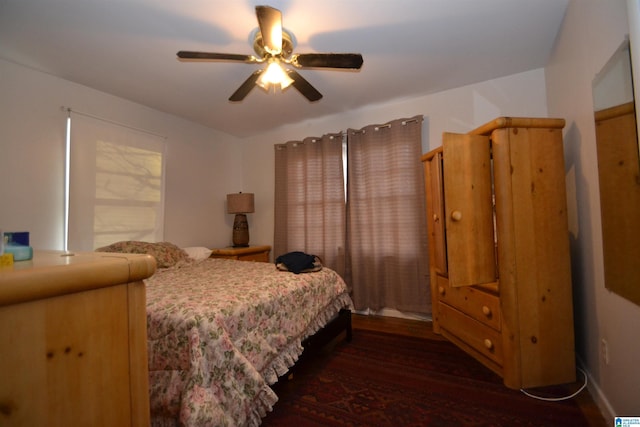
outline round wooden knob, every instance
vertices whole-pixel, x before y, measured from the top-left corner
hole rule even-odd
[[[489,339],[485,339],[484,342],[485,347],[490,350],[493,349],[493,344],[491,340]]]
[[[460,211],[456,210],[452,212],[451,215],[452,220],[456,221],[460,221],[462,218],[462,214]]]
[[[433,220],[434,222],[438,222],[439,220],[439,218],[437,214],[433,214]]]
[[[445,293],[445,288],[443,286],[439,286],[438,289],[438,291],[440,295],[444,295]]]
[[[483,306],[482,309],[483,314],[488,317],[491,316],[492,313],[490,308],[487,306]]]

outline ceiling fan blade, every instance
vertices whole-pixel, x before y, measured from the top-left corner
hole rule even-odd
[[[257,60],[254,56],[250,55],[233,54],[219,53],[199,52],[191,51],[180,51],[176,54],[180,59],[199,60],[209,60],[213,61],[217,60],[224,61],[238,61],[242,62],[251,63],[257,62]]]
[[[268,6],[256,6],[256,13],[263,42],[264,48],[267,52],[273,55],[279,55],[282,51],[282,15],[279,10]]]
[[[293,56],[291,61],[295,66],[306,67],[338,68],[347,69],[360,69],[363,63],[363,58],[361,54],[345,53],[309,53],[307,54],[298,54]]]
[[[291,78],[295,81],[292,84],[296,89],[310,101],[312,102],[320,100],[323,96],[320,92],[316,90],[313,86],[296,71],[291,69],[285,70]]]
[[[249,76],[237,90],[233,93],[229,99],[229,101],[236,102],[242,101],[248,94],[256,85],[256,82],[263,70],[257,70]]]

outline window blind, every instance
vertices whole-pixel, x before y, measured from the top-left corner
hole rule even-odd
[[[89,251],[121,240],[162,241],[163,235],[165,138],[156,135],[82,114],[72,114],[70,130],[69,196],[68,249],[75,251]]]

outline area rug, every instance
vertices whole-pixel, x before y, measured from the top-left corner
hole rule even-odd
[[[554,402],[533,399],[516,390],[506,388],[499,377],[449,342],[410,337],[365,330],[355,330],[352,342],[340,341],[329,351],[301,358],[290,379],[282,379],[274,388],[280,398],[273,411],[263,419],[263,426],[493,426],[586,426],[590,424],[573,400]],[[548,397],[572,393],[573,384],[536,390]]]

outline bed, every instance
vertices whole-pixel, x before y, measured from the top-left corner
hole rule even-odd
[[[217,426],[226,425],[259,425],[278,399],[270,387],[293,366],[305,347],[325,340],[344,329],[350,330],[350,312],[352,305],[345,283],[336,272],[326,267],[314,273],[297,274],[277,270],[274,264],[188,256],[166,262],[168,250],[160,255],[128,244],[118,244],[98,250],[153,254],[158,262],[158,271],[147,280],[147,323],[151,413],[153,425]]]

